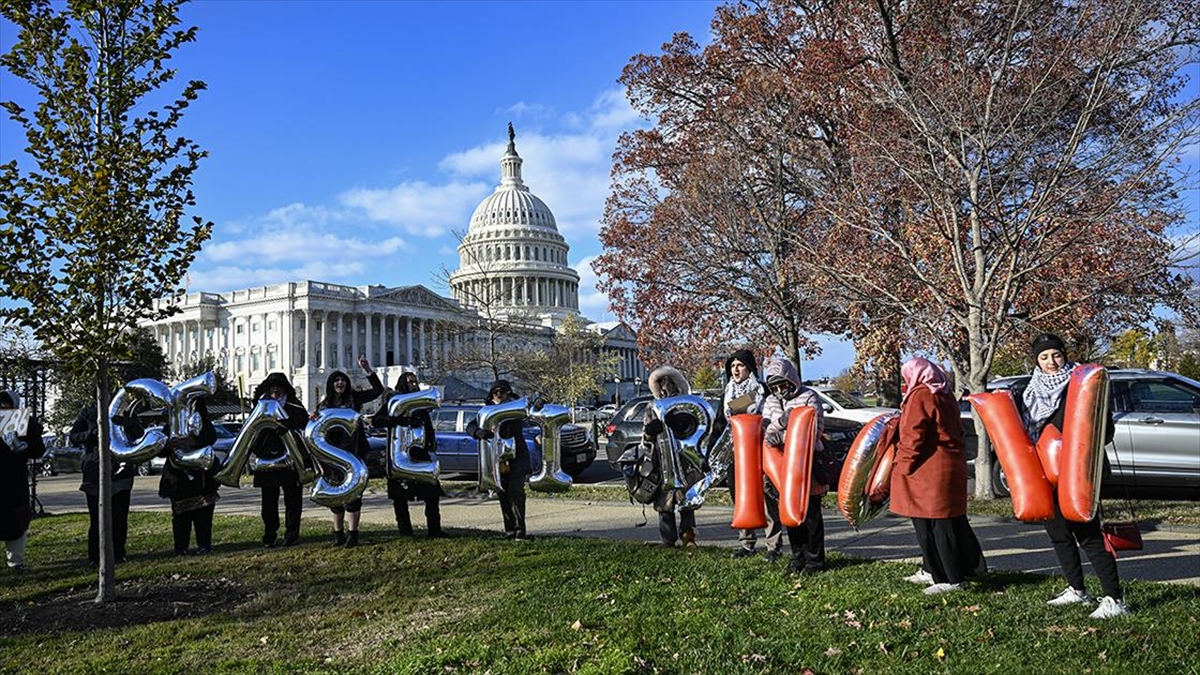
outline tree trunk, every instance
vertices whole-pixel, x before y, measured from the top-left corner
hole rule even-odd
[[[877,382],[878,405],[885,407],[899,408],[902,402],[901,387],[900,358],[900,350],[896,348],[890,352],[887,357],[876,361],[875,366]]]
[[[99,495],[98,499],[99,521],[98,535],[99,551],[98,590],[95,602],[100,603],[116,601],[115,580],[115,555],[113,543],[112,492],[112,460],[110,450],[108,414],[110,386],[107,363],[101,362],[99,366],[99,373],[97,379],[96,398],[98,457],[99,470],[98,485]]]
[[[800,381],[804,381],[800,349],[799,345],[800,343],[799,337],[800,333],[797,325],[797,321],[793,318],[787,319],[787,356],[793,363]]]

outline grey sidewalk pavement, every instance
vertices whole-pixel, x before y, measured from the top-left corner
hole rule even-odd
[[[652,541],[657,539],[657,513],[625,502],[589,501],[530,497],[527,502],[527,526],[530,534],[592,537],[625,540]],[[1143,523],[1144,550],[1120,552],[1118,562],[1121,579],[1138,579],[1200,586],[1200,526],[1167,526],[1151,529]],[[992,570],[1059,574],[1059,567],[1042,526],[993,517],[971,517],[971,521]],[[856,532],[838,512],[824,511],[827,550],[862,558],[919,564],[920,554],[909,520],[893,516],[881,516]],[[502,528],[498,501],[479,497],[450,497],[442,500],[443,525],[448,529],[463,528],[497,532]],[[38,495],[47,514],[87,510],[77,475],[38,479]],[[737,544],[737,531],[730,528],[732,507],[705,506],[697,512],[698,544],[731,548]],[[259,515],[259,490],[246,487],[240,489],[222,488],[216,513],[226,515]],[[143,477],[136,479],[131,509],[169,512],[169,502],[157,496],[158,477]],[[386,526],[394,523],[391,503],[383,492],[370,492],[364,498],[363,521]],[[329,510],[305,500],[304,517],[331,523]],[[424,526],[420,503],[409,505],[416,527]]]

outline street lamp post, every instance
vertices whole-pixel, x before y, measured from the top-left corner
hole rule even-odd
[[[640,376],[635,378],[635,396],[640,396],[640,385],[642,380],[641,380]]]
[[[621,381],[619,376],[615,376],[613,379],[614,385],[614,403],[616,408],[620,409],[620,397],[619,386]]]

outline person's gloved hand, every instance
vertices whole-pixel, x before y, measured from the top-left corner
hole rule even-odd
[[[473,434],[474,438],[479,441],[488,440],[494,437],[494,433],[491,431],[484,428],[477,428]]]
[[[657,419],[652,419],[645,424],[644,430],[644,434],[648,436],[655,437],[661,434],[664,430],[664,426],[662,421]]]

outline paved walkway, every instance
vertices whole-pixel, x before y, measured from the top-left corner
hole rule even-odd
[[[527,525],[531,535],[581,536],[627,540],[655,541],[657,537],[657,514],[625,502],[530,498],[527,503]],[[1200,587],[1200,526],[1164,526],[1154,529],[1143,523],[1144,551],[1120,552],[1119,568],[1122,579],[1137,579],[1188,584]],[[970,519],[993,570],[1060,574],[1057,562],[1042,526],[993,517],[974,517]],[[919,563],[920,555],[909,520],[888,515],[876,519],[856,532],[838,512],[824,511],[827,550],[862,558]],[[451,497],[442,500],[443,524],[449,529],[501,530],[498,501],[474,497]],[[87,510],[83,496],[78,490],[79,475],[64,475],[38,480],[38,495],[48,514]],[[697,512],[698,542],[704,546],[736,547],[737,532],[729,527],[732,516],[732,507],[706,506]],[[259,515],[259,490],[222,488],[218,514]],[[169,512],[169,502],[157,496],[158,478],[137,478],[131,503],[134,510]],[[394,521],[390,502],[383,493],[370,493],[365,500],[363,522],[390,526]],[[328,511],[306,500],[304,516],[330,522]],[[409,508],[419,529],[424,523],[419,502]]]

